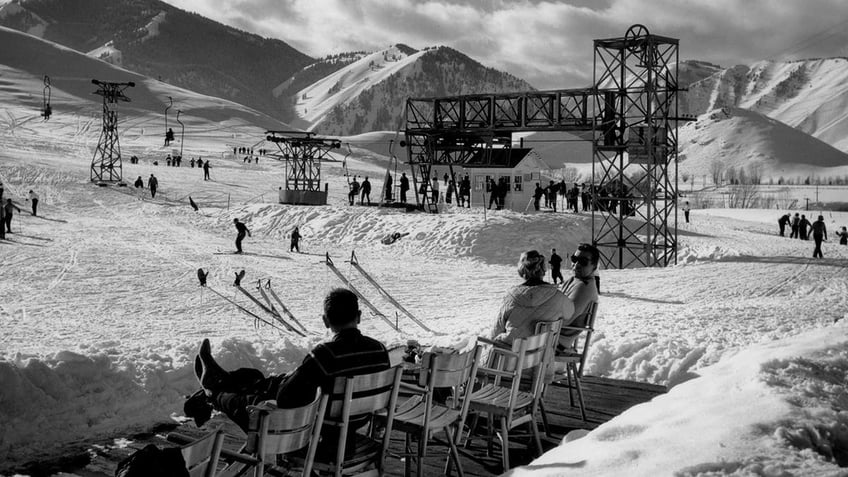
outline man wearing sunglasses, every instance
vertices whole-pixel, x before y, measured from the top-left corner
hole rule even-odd
[[[587,243],[582,243],[578,247],[576,252],[570,257],[573,276],[564,282],[561,287],[562,291],[574,305],[574,312],[570,321],[566,319],[563,325],[568,326],[585,327],[591,305],[598,302],[599,298],[598,291],[595,283],[594,274],[598,265],[600,254],[596,247]],[[562,329],[558,348],[565,349],[573,348],[576,339],[581,331]]]

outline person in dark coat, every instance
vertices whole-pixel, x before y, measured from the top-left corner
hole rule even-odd
[[[371,206],[370,201],[371,184],[368,177],[366,176],[361,185],[360,205],[363,205],[367,201],[367,205]]]
[[[806,218],[804,214],[802,214],[800,219],[798,228],[799,238],[802,240],[809,240],[809,229],[811,224]]]
[[[22,210],[13,203],[11,198],[6,200],[5,206],[3,206],[5,214],[3,221],[5,222],[6,233],[11,233],[11,223],[13,216],[13,210],[17,210],[18,214]],[[0,227],[2,227],[1,223]]]
[[[37,193],[36,194],[33,190],[29,190],[28,195],[28,199],[31,203],[32,212],[32,216],[37,216],[37,209],[39,201],[39,197]]]
[[[134,187],[143,189],[144,187],[144,182],[141,176],[138,176],[138,177],[134,183]]]
[[[400,180],[400,201],[405,204],[407,201],[407,193],[410,188],[409,181],[405,173],[402,173]]]
[[[152,174],[151,174],[149,179],[148,180],[148,187],[151,193],[151,198],[155,198],[156,193],[158,186],[158,179]]]
[[[799,213],[795,213],[795,215],[792,220],[791,223],[791,227],[790,238],[799,238],[799,234],[800,222]]]
[[[391,174],[387,174],[384,186],[385,196],[385,201],[390,203],[393,199],[392,195],[393,193],[392,186],[393,188],[393,180]]]
[[[210,161],[208,160],[204,162],[203,163],[203,167],[202,165],[204,176],[204,181],[212,180],[210,178],[210,176],[209,171],[211,166],[210,165]],[[198,163],[200,163],[201,159],[198,159]]]
[[[540,201],[545,191],[541,188],[539,183],[537,182],[534,190],[533,197],[533,204],[536,211],[540,211]]]
[[[289,374],[265,376],[260,370],[249,368],[243,368],[233,371],[226,371],[214,360],[208,339],[203,341],[195,361],[195,366],[200,384],[213,408],[222,412],[243,429],[248,429],[248,406],[258,404],[267,400],[276,400],[277,408],[293,408],[305,405],[313,400],[319,387],[326,393],[330,393],[336,378],[342,376],[353,376],[383,371],[390,368],[389,355],[384,345],[375,339],[363,335],[358,328],[361,316],[356,295],[348,289],[337,288],[330,291],[324,299],[322,319],[326,327],[333,331],[334,337],[329,341],[319,344],[309,352],[300,365]],[[354,430],[367,423],[366,419],[359,418],[352,422]],[[334,426],[325,426],[324,437],[335,430]]]
[[[785,230],[786,226],[790,223],[791,219],[790,218],[790,214],[787,213],[780,217],[778,221],[779,227],[779,234],[781,237],[785,236]]]
[[[302,236],[299,232],[299,227],[296,226],[292,232],[291,235],[290,247],[290,251],[296,251],[300,254],[299,242]]]
[[[819,215],[816,221],[811,226],[811,230],[815,246],[813,254],[813,258],[824,258],[821,249],[822,240],[827,240],[827,231],[823,216]]]
[[[249,230],[238,218],[234,218],[234,224],[237,230],[238,234],[235,241],[236,249],[236,253],[240,254],[243,253],[242,246],[242,242],[245,236],[251,236],[251,232]]]
[[[551,249],[551,256],[549,260],[549,264],[551,265],[551,275],[553,284],[557,284],[557,278],[559,281],[559,283],[564,283],[564,279],[561,272],[561,268],[562,258],[556,253],[556,249]]]

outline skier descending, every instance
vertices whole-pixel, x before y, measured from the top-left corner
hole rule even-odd
[[[238,234],[235,241],[236,249],[237,249],[235,253],[239,254],[243,254],[242,246],[242,242],[246,235],[250,237],[251,233],[247,227],[241,222],[240,222],[238,218],[234,218],[234,224],[237,230]]]

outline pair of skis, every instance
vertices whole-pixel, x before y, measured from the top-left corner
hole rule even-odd
[[[263,287],[262,280],[257,280],[257,289],[265,302],[264,304],[239,284],[235,285],[238,290],[275,319],[284,327],[289,331],[305,338],[307,330],[294,316],[284,304],[270,285],[270,279],[268,279]],[[277,309],[272,301],[272,296],[282,311],[282,315]],[[289,322],[297,323],[298,327]],[[282,317],[285,313],[286,318]]]
[[[282,332],[292,332],[302,337],[306,336],[307,329],[294,317],[270,285],[270,280],[267,281],[264,289],[260,280],[257,287],[266,303],[264,304],[242,287],[241,282],[245,274],[244,270],[236,274],[233,286],[266,312],[270,314],[275,321],[271,321],[262,317],[207,285],[207,279],[208,273],[199,268],[196,273],[201,287],[207,288],[218,296],[234,306],[240,311],[256,320]],[[283,318],[271,301],[272,296],[288,319]],[[288,320],[297,324],[300,329],[293,326]]]

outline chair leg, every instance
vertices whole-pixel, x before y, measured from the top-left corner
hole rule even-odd
[[[546,437],[550,438],[553,437],[551,432],[550,427],[545,409],[543,400],[539,400],[539,409],[543,427],[545,432]]]
[[[576,370],[575,366],[572,370],[574,377],[575,385],[577,392],[582,419],[585,423],[587,420],[581,382]]]
[[[571,364],[566,364],[566,382],[569,392],[570,406],[573,408],[575,404],[573,394],[573,390],[571,376]]]
[[[412,467],[411,463],[413,456],[412,452],[411,439],[411,434],[407,432],[405,435],[405,451],[404,466],[405,476],[407,477],[411,475]]]
[[[471,424],[469,426],[467,437],[461,445],[466,448],[470,448],[471,435],[476,429],[479,421],[480,413],[475,413],[472,418]],[[459,429],[460,437],[462,433],[462,429]]]
[[[487,449],[487,456],[491,456],[493,453],[493,436],[495,435],[493,419],[493,414],[487,414],[487,434],[488,438]]]
[[[506,418],[502,417],[500,420],[501,428],[500,434],[501,438],[502,460],[503,467],[503,471],[506,472],[510,469],[509,462],[509,443],[508,428]]]
[[[417,477],[424,477],[424,461],[426,454],[427,448],[427,444],[429,437],[427,429],[423,429],[418,443]]]
[[[462,468],[459,453],[456,445],[457,437],[451,436],[449,427],[445,427],[444,431],[450,447],[450,455],[447,461],[445,472],[445,475],[450,476],[451,474],[451,462],[455,461],[457,467],[458,477],[464,477],[464,472]]]
[[[544,451],[542,445],[539,430],[535,418],[529,421],[529,422],[534,439],[535,444],[538,452],[536,456],[537,457],[541,456]]]

